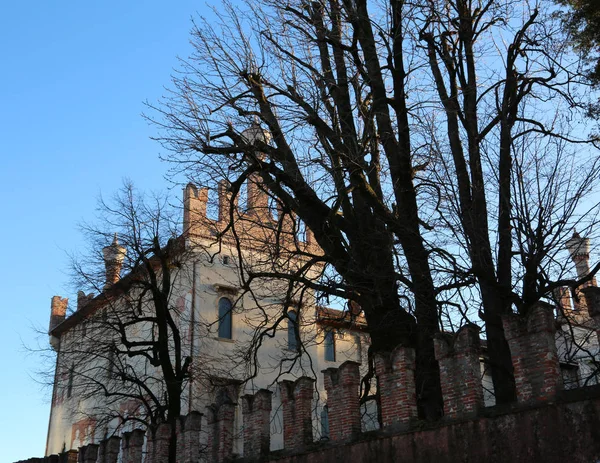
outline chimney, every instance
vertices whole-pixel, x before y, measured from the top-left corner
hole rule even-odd
[[[562,309],[566,311],[568,310],[572,310],[571,295],[571,291],[569,287],[562,287],[554,289],[554,297],[556,301]]]
[[[566,246],[574,263],[575,263],[577,272],[577,277],[582,278],[588,275],[590,269],[589,264],[590,242],[588,238],[583,238],[576,232],[574,232],[573,237],[566,242]]]
[[[59,296],[53,296],[51,300],[51,314],[49,328],[50,332],[54,330],[57,326],[65,320],[66,313],[68,302],[68,298],[62,298]]]
[[[123,262],[126,254],[126,249],[119,245],[117,234],[115,233],[112,244],[110,246],[104,247],[102,251],[103,253],[106,271],[106,279],[105,288],[119,281]]]

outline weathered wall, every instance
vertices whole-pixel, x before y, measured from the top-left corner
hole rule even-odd
[[[600,460],[600,385],[588,388],[562,392],[557,403],[523,409],[494,407],[486,410],[485,416],[469,420],[439,423],[431,428],[395,434],[371,433],[358,442],[340,445],[326,444],[316,444],[304,452],[289,456],[282,452],[273,453],[268,461],[276,461],[280,463],[322,463],[335,461],[360,462],[444,463],[473,462],[500,463],[530,462],[591,463]]]
[[[555,402],[546,402],[480,409],[480,416],[469,419],[447,420],[430,424],[414,421],[407,427],[403,422],[399,426],[403,431],[390,426],[386,430],[357,435],[352,442],[320,442],[278,451],[265,455],[264,450],[256,453],[261,462],[296,463],[322,463],[336,461],[360,462],[445,463],[475,462],[498,463],[530,462],[591,463],[600,461],[600,385],[590,387],[558,392]],[[77,452],[71,451],[66,454],[52,456],[41,459],[29,459],[27,463],[77,462]],[[231,455],[213,458],[195,449],[188,457],[178,461],[230,461]],[[137,440],[138,457],[125,461],[142,462],[143,432]],[[147,453],[143,461],[154,463],[164,461],[164,457],[155,458]],[[99,446],[87,446],[80,449],[82,458],[86,457],[90,447]],[[239,463],[258,461],[252,458],[236,459]],[[136,447],[129,439],[123,447]],[[182,445],[187,449],[186,440],[183,435]],[[98,462],[108,461],[99,457]],[[115,453],[111,461],[117,461]],[[254,439],[257,433],[250,433]]]

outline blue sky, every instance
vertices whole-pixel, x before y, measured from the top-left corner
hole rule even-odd
[[[52,295],[70,295],[67,252],[84,246],[76,224],[94,217],[94,209],[99,193],[110,194],[120,186],[123,177],[129,177],[141,189],[163,189],[168,186],[163,176],[168,167],[157,159],[163,148],[148,138],[156,132],[141,116],[144,100],[155,101],[163,94],[179,56],[185,57],[190,53],[189,36],[192,17],[209,11],[203,2],[117,1],[88,2],[59,0],[46,1],[5,2],[0,17],[0,196],[2,200],[0,239],[3,248],[0,281],[3,305],[0,309],[2,368],[0,387],[0,445],[3,461],[9,462],[44,454],[48,420],[50,391],[39,386],[32,378],[39,367],[39,356],[28,355],[23,345],[36,345],[36,335],[32,327],[47,328]],[[46,346],[47,339],[44,335],[40,341]]]

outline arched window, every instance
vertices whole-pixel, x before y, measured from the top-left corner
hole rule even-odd
[[[298,343],[296,331],[297,319],[297,313],[292,310],[287,312],[288,320],[288,349],[293,350],[298,350]]]
[[[333,330],[326,330],[324,337],[324,356],[326,361],[336,361],[335,343],[334,334]]]
[[[226,339],[232,339],[232,303],[230,299],[224,297],[219,300],[218,307],[218,313],[219,317],[218,326],[218,337]]]

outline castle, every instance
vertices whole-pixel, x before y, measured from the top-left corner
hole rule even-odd
[[[273,419],[268,421],[273,437],[270,444],[273,449],[283,448],[285,439],[283,430],[285,391],[274,386],[277,378],[288,382],[301,378],[306,394],[317,397],[317,405],[309,409],[311,421],[306,425],[316,439],[327,436],[327,409],[325,405],[325,383],[315,372],[335,367],[348,360],[359,362],[367,356],[368,340],[365,320],[358,309],[347,312],[317,306],[312,293],[300,289],[285,301],[281,295],[287,288],[277,284],[262,284],[250,294],[241,291],[240,266],[262,267],[267,260],[273,265],[266,245],[277,232],[279,264],[288,268],[302,264],[302,257],[292,257],[299,249],[319,253],[310,233],[294,231],[292,221],[275,221],[268,211],[268,197],[255,177],[248,180],[247,209],[238,211],[236,236],[242,237],[237,243],[232,233],[223,233],[230,221],[231,199],[226,182],[221,182],[218,191],[218,218],[212,220],[207,215],[208,191],[189,183],[184,190],[183,235],[177,240],[184,253],[182,267],[173,279],[171,300],[180,325],[183,355],[195,358],[196,373],[183,392],[184,414],[208,409],[215,401],[232,400],[237,403],[243,396],[270,388],[273,393]],[[104,398],[101,388],[109,389],[119,368],[111,351],[102,352],[105,340],[100,328],[103,323],[110,325],[110,317],[126,317],[123,302],[132,290],[133,274],[121,277],[123,261],[128,252],[115,234],[112,244],[103,249],[106,282],[99,295],[79,293],[75,310],[67,317],[68,300],[57,296],[51,298],[50,343],[56,351],[57,358],[46,453],[50,455],[77,449],[88,444],[99,442],[119,428],[120,432],[136,432],[135,415],[141,413],[141,406],[126,393],[120,400]],[[251,318],[263,311],[280,313],[283,304],[287,304],[287,318],[273,336],[265,339],[254,362],[262,367],[260,373],[243,386],[237,378],[245,378],[244,365],[232,360],[252,337],[259,323]],[[231,454],[242,454],[242,426],[241,406],[231,411]],[[375,427],[371,404],[363,406],[363,426],[370,430]],[[101,422],[96,416],[99,410],[111,408],[115,418]],[[143,337],[148,328],[138,326],[134,335],[129,328],[129,335]],[[284,373],[280,367],[287,361],[294,364]],[[305,351],[303,356],[296,356],[300,341]],[[135,368],[146,369],[146,362],[133,363]],[[94,384],[97,377],[106,378],[106,384]]]
[[[183,341],[183,354],[197,370],[184,390],[178,445],[178,461],[227,461],[237,456],[248,461],[267,457],[274,451],[282,451],[284,457],[313,448],[315,442],[349,445],[364,433],[381,427],[383,432],[406,432],[417,422],[413,349],[403,347],[374,359],[379,401],[359,402],[360,379],[365,372],[369,341],[366,323],[356,305],[341,311],[318,306],[314,294],[295,284],[288,287],[264,282],[250,294],[242,290],[241,274],[247,265],[257,269],[281,264],[295,269],[303,266],[297,250],[319,251],[308,230],[301,232],[281,211],[278,221],[269,213],[269,198],[256,177],[248,178],[247,209],[237,208],[224,181],[218,188],[218,219],[207,216],[208,191],[189,183],[184,191],[183,234],[178,243],[187,251],[173,282],[172,299]],[[84,384],[101,376],[107,390],[119,387],[111,354],[97,354],[88,362],[81,362],[82,344],[100,342],[98,327],[121,308],[131,289],[132,275],[121,276],[123,259],[128,251],[116,238],[104,251],[106,285],[98,296],[79,293],[76,310],[67,317],[67,299],[52,297],[49,339],[57,358],[46,452],[47,458],[57,454],[87,462],[162,462],[167,458],[170,430],[162,424],[149,433],[136,420],[143,407],[126,393],[118,399],[86,394]],[[555,293],[559,308],[541,302],[525,321],[516,316],[503,320],[514,363],[519,404],[553,404],[564,390],[595,384],[600,322],[600,292],[593,278],[574,294],[566,287]],[[439,363],[444,399],[445,420],[478,418],[494,401],[485,364],[485,354],[476,325],[466,325],[454,335],[443,335],[436,339],[436,357]],[[261,324],[260,314],[272,319],[284,305],[286,314],[272,334],[263,338],[254,363],[260,369],[250,382],[238,381],[247,376],[243,363],[235,361]],[[566,243],[580,278],[589,273],[589,241],[576,235]],[[279,242],[276,261],[265,247],[275,237]],[[103,421],[96,416],[98,410],[111,408],[115,413]],[[134,335],[141,341],[152,334],[140,325]],[[148,363],[136,361],[127,367],[148,371]],[[228,228],[232,220],[239,225],[234,235]],[[307,355],[296,357],[299,341]],[[284,300],[280,292],[292,289],[291,296]],[[571,414],[568,403],[560,413]],[[600,408],[598,398],[589,403]],[[152,371],[145,381],[152,385]]]

